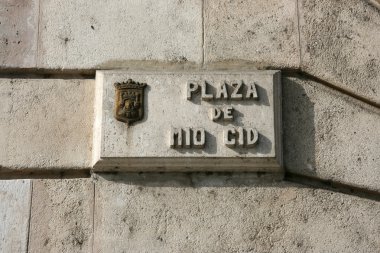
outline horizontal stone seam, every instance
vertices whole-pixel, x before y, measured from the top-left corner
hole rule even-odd
[[[82,72],[68,72],[64,71],[60,72],[40,71],[35,71],[27,70],[23,72],[21,71],[12,71],[2,72],[0,69],[0,78],[5,79],[60,79],[64,80],[81,79],[85,79],[94,80],[95,78],[95,71],[91,71],[91,73]]]
[[[87,79],[94,80],[96,71],[95,69],[74,70],[60,70],[56,73],[55,70],[39,69],[38,70],[32,69],[24,69],[24,71],[21,69],[17,69],[13,71],[8,69],[2,70],[0,68],[0,78],[19,79],[64,79],[68,80],[73,79]],[[252,68],[252,70],[280,70],[284,76],[292,76],[299,75],[304,77],[308,79],[322,84],[326,86],[339,92],[354,98],[377,108],[380,108],[380,103],[376,102],[357,94],[353,91],[340,87],[332,83],[313,75],[306,71],[301,68],[277,68],[273,66],[267,66],[264,68],[256,69]],[[218,69],[208,69],[206,65],[204,69],[200,65],[199,68],[191,69],[187,70],[179,69],[175,69],[172,71],[218,71]],[[227,66],[223,71],[236,70],[236,68],[230,68],[229,70]],[[161,72],[160,70],[150,70],[152,71]],[[150,69],[146,69],[147,72]],[[243,69],[246,71],[248,69]]]
[[[27,179],[63,179],[86,178],[90,178],[91,176],[90,169],[77,169],[73,170],[67,169],[61,169],[58,171],[34,170],[23,171],[15,170],[11,170],[4,172],[5,171],[0,171],[0,180],[6,180]]]
[[[286,76],[291,77],[297,77],[297,75],[303,77],[308,80],[316,82],[328,87],[341,93],[348,96],[356,99],[364,103],[372,106],[378,108],[380,108],[380,103],[373,101],[355,93],[355,92],[345,89],[329,82],[313,75],[305,71],[301,70],[296,71],[290,70],[286,70],[281,72]]]
[[[353,196],[376,201],[380,202],[380,191],[366,189],[361,187],[347,184],[338,182],[333,180],[329,180],[315,177],[307,176],[286,171],[284,177],[284,181],[300,184],[312,188],[317,189],[321,189]]]
[[[380,191],[370,190],[357,186],[342,183],[331,180],[297,174],[286,171],[284,177],[283,181],[295,183],[306,186],[306,187],[316,189],[321,189],[333,192],[341,193],[362,198],[376,201],[380,201]],[[19,174],[11,176],[5,177],[0,172],[0,180],[27,179],[67,179],[90,178],[96,178],[96,173],[89,170],[81,174],[73,173],[69,171],[62,173],[58,174],[53,172],[40,174],[37,173],[33,175],[21,175]],[[233,172],[213,172],[212,175],[229,175],[233,174]],[[178,174],[190,175],[195,174],[193,175],[200,174],[197,172],[178,172]],[[165,177],[165,174],[173,174],[173,172],[162,172],[161,175]],[[263,174],[261,173],[251,172],[249,173],[243,173],[246,174]],[[95,200],[95,184],[94,186],[94,202]],[[93,229],[95,229],[95,224],[93,221]],[[113,174],[115,172],[107,172]],[[106,171],[101,174],[107,173]],[[140,172],[134,172],[138,174]],[[144,172],[148,174],[150,172]],[[30,206],[33,204],[31,202]],[[32,193],[33,187],[31,191]]]

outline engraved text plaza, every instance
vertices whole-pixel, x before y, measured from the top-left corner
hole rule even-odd
[[[255,82],[246,83],[242,81],[224,81],[214,86],[206,81],[201,82],[193,81],[186,82],[186,92],[187,100],[191,101],[200,96],[202,100],[210,102],[214,101],[232,101],[255,100],[259,100]],[[172,127],[170,134],[170,148],[204,148],[207,140],[206,137],[206,132],[204,128],[198,128],[190,127],[180,128]],[[249,127],[237,127],[227,126],[223,131],[223,142],[225,146],[232,148],[236,147],[243,148],[251,148],[255,146],[258,141],[258,132],[255,128]],[[222,106],[210,106],[208,114],[210,120],[216,122],[228,122],[232,123],[234,120],[234,107],[231,105],[226,105]]]

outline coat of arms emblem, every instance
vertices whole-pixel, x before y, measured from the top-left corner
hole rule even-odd
[[[118,82],[114,84],[115,88],[115,98],[114,115],[117,120],[129,124],[138,121],[142,119],[144,114],[144,89],[147,84],[143,83],[136,82],[129,78],[126,82]]]

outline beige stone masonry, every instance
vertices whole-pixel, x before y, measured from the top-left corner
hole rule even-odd
[[[33,180],[33,192],[31,218],[29,246],[29,252],[63,252],[67,253],[76,252],[91,252],[92,247],[93,191],[93,184],[91,179],[68,179],[64,180],[58,179],[46,179],[44,180]]]
[[[370,5],[366,1],[350,0],[345,1],[325,0],[299,0],[300,16],[300,35],[302,55],[301,66],[303,70],[350,92],[380,104],[380,34],[379,30],[380,24],[380,10]]]
[[[210,1],[193,0],[183,1],[144,1],[136,5],[133,1],[88,3],[88,1],[68,1],[62,2],[54,0],[40,1],[36,0],[20,1],[11,0],[0,3],[0,27],[2,31],[0,42],[0,68],[6,69],[41,68],[51,71],[66,69],[80,71],[91,69],[103,69],[141,66],[163,66],[198,67],[204,62],[209,66],[224,68],[231,66],[258,68],[298,68],[363,98],[379,104],[379,64],[380,55],[378,27],[380,20],[378,1],[350,0],[344,4],[331,0],[318,1],[314,0],[279,0],[267,2],[253,1],[244,2]]]
[[[96,183],[95,206],[94,252],[246,252],[377,252],[379,247],[380,203],[343,194],[321,190],[311,189],[295,184],[273,182],[264,177],[258,178],[254,175],[244,174],[239,176],[195,175],[142,174],[100,175]]]
[[[2,0],[0,3],[0,68],[32,68],[36,67],[37,47],[39,9],[39,0],[26,0],[22,1],[18,0]]]
[[[297,77],[291,78],[283,77],[283,115],[284,155],[285,169],[290,172],[328,180],[374,191],[379,191],[379,142],[378,136],[380,122],[378,109],[318,83]],[[91,169],[96,155],[99,150],[93,149],[93,130],[95,85],[93,80],[24,79],[23,79],[0,79],[0,148],[0,173],[14,172],[25,173],[36,171],[52,172],[59,170],[73,171],[77,169]],[[121,145],[120,140],[116,139],[109,143]],[[163,134],[169,134],[170,129],[162,129]],[[185,92],[183,88],[178,92]],[[187,101],[184,94],[183,101]],[[145,163],[145,170],[149,169]],[[224,170],[230,169],[224,166]]]
[[[354,98],[350,97],[318,83],[300,78],[291,78],[285,77],[283,81],[283,103],[284,157],[285,170],[295,173],[333,181],[380,192],[380,109],[366,104]]]
[[[202,59],[202,0],[170,1],[165,0],[123,1],[102,1],[72,0],[63,2],[59,0],[46,0],[41,2],[40,27],[38,67],[52,69],[84,69],[119,68],[131,61],[138,60],[200,63]]]
[[[15,171],[61,169],[91,168],[92,130],[94,115],[93,107],[94,91],[94,80],[34,79],[0,79],[0,172]]]
[[[380,243],[380,0],[64,0],[0,0],[0,252],[61,252],[65,253],[142,252],[216,252],[317,252],[379,253]],[[115,83],[129,80],[146,83],[145,94],[123,90],[115,103]],[[124,123],[140,113],[142,99],[145,103],[143,116],[131,124]],[[238,96],[250,91],[252,100]],[[129,81],[136,90],[142,86]],[[232,93],[241,84],[242,92]]]
[[[28,231],[29,221],[31,190],[31,184],[30,180],[0,180],[0,252],[26,252],[28,241]]]
[[[232,63],[236,61],[246,61],[253,64],[257,67],[289,68],[290,67],[297,68],[299,64],[298,27],[297,18],[297,6],[295,0],[255,1],[243,1],[211,0],[205,2],[205,14],[204,18],[205,26],[205,62],[211,65],[215,64],[218,65],[218,62]]]

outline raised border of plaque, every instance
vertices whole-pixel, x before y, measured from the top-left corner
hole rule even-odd
[[[106,70],[96,72],[96,84],[93,159],[94,171],[204,171],[224,171],[283,172],[282,163],[281,72],[276,70],[229,72],[219,71],[161,72]]]

